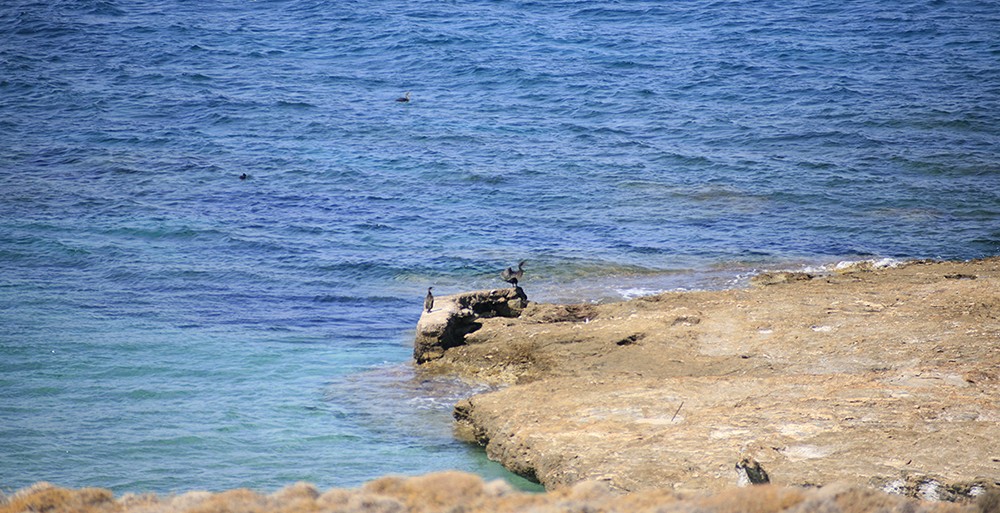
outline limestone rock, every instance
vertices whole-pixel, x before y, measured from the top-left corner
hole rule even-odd
[[[431,312],[423,312],[417,324],[414,346],[414,359],[419,364],[441,358],[446,350],[466,344],[466,336],[482,327],[480,319],[499,317],[518,317],[529,302],[521,287],[510,288],[474,291],[435,298],[435,305]]]
[[[519,318],[478,318],[481,325],[463,346],[420,368],[426,372],[447,372],[502,388],[475,395],[455,407],[456,432],[464,439],[483,446],[489,457],[553,490],[596,479],[615,492],[661,489],[697,493],[736,486],[741,468],[748,482],[763,481],[763,472],[751,479],[750,470],[765,469],[773,485],[822,486],[838,482],[904,494],[924,500],[966,501],[1000,485],[1000,395],[1000,257],[968,262],[919,262],[860,270],[811,279],[766,280],[772,285],[720,291],[671,292],[618,303],[575,305],[531,304]],[[748,460],[734,471],[733,463],[750,454],[758,465]]]

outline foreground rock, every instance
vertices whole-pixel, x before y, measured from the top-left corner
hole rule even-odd
[[[965,505],[921,502],[870,490],[833,485],[822,489],[802,489],[767,486],[731,490],[717,495],[687,497],[665,490],[654,490],[625,495],[614,494],[598,483],[589,482],[545,494],[515,493],[503,482],[486,483],[471,474],[447,472],[412,478],[386,477],[352,490],[337,489],[321,492],[311,485],[301,482],[267,496],[245,489],[217,493],[191,492],[176,496],[128,495],[117,499],[106,489],[68,490],[41,483],[5,498],[0,494],[0,513],[44,512],[59,513],[144,513],[151,512],[198,513],[358,512],[375,513],[513,513],[600,512],[645,513],[690,512],[707,513],[752,512],[821,513],[844,512],[919,513],[993,513],[1000,505],[1000,494],[985,495],[975,504]]]
[[[671,293],[607,305],[528,305],[518,318],[487,318],[459,344],[420,366],[428,372],[455,374],[508,387],[461,402],[455,409],[459,435],[484,445],[489,457],[551,489],[597,479],[617,491],[668,489],[683,491],[723,490],[748,478],[736,468],[738,461],[753,462],[777,485],[823,485],[841,482],[936,500],[961,499],[1000,486],[1000,258],[962,263],[913,263],[889,269],[857,267],[818,276],[780,272],[759,277],[750,289],[706,292]]]

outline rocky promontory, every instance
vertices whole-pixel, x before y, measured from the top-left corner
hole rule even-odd
[[[658,489],[698,493],[758,482],[807,487],[842,483],[935,500],[968,499],[1000,484],[1000,258],[964,262],[913,262],[885,267],[868,263],[817,273],[769,273],[755,277],[746,289],[667,293],[617,303],[566,305],[530,303],[518,296],[518,309],[506,315],[477,316],[467,307],[460,335],[436,346],[419,340],[428,330],[418,329],[418,346],[436,348],[417,359],[423,372],[448,374],[497,385],[496,391],[476,395],[455,405],[456,430],[460,437],[483,445],[489,457],[553,490],[596,479],[619,493]],[[421,319],[422,327],[430,326],[434,312]]]
[[[500,289],[476,291],[436,298],[432,309],[423,313],[418,323],[414,345],[414,359],[419,365],[442,357],[447,349],[464,345],[466,336],[482,327],[481,319],[500,317],[518,317],[528,302],[523,290],[519,287]]]

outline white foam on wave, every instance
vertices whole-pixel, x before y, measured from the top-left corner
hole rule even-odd
[[[758,269],[744,275],[740,275],[740,278],[748,278],[763,272],[802,272],[821,275],[827,273],[861,269],[873,270],[895,268],[906,264],[912,260],[899,259],[888,257],[878,258],[859,260],[844,260],[833,263],[817,263],[769,269]]]
[[[626,300],[630,300],[635,298],[656,295],[671,291],[672,290],[660,289],[654,289],[639,287],[631,287],[633,288],[618,289],[614,289],[616,293]]]
[[[858,267],[869,267],[875,269],[895,268],[907,262],[906,261],[888,257],[886,258],[851,261],[842,261],[835,264],[834,263],[833,270],[838,271]]]

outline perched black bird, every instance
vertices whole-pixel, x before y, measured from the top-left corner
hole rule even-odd
[[[434,303],[434,298],[431,291],[433,287],[429,287],[424,303],[424,307],[426,312],[430,313],[433,307]]]
[[[410,100],[411,93],[410,92],[406,92],[404,96],[396,99],[395,101],[398,102],[409,102]]]
[[[515,287],[517,287],[518,281],[522,277],[524,273],[523,266],[527,261],[521,261],[518,265],[518,270],[516,271],[509,267],[501,272],[500,275],[501,279],[511,284]]]

